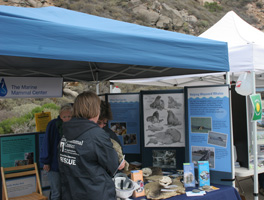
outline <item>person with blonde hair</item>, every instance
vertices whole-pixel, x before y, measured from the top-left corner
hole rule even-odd
[[[104,130],[99,127],[97,123],[100,112],[100,98],[95,93],[87,91],[80,94],[76,97],[73,108],[74,108],[73,116],[72,120],[63,124],[63,136],[60,142],[59,167],[61,175],[62,193],[62,200],[78,200],[82,199],[89,200],[116,200],[115,186],[112,178],[117,168],[120,169],[124,168],[124,161],[119,167],[118,157],[116,152],[114,149],[109,136]]]
[[[48,177],[50,184],[51,191],[50,195],[50,199],[53,200],[60,200],[61,198],[61,190],[60,177],[58,165],[58,158],[57,160],[58,154],[57,147],[60,141],[62,134],[62,124],[65,122],[70,120],[72,116],[73,109],[71,104],[66,104],[60,107],[59,115],[57,118],[50,121],[47,126],[46,131],[44,138],[40,155],[40,162],[44,164],[43,168],[47,173],[48,171]]]

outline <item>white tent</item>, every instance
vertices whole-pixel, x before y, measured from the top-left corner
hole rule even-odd
[[[234,11],[229,11],[225,16],[209,29],[199,36],[201,37],[216,40],[228,42],[229,60],[230,68],[230,72],[234,72],[255,71],[258,73],[264,72],[264,61],[263,57],[264,47],[264,33],[257,29],[252,26],[239,17]]]
[[[257,86],[264,86],[264,76],[262,79],[262,73],[264,73],[264,33],[257,29],[252,26],[239,17],[234,11],[229,11],[225,16],[209,29],[200,35],[200,37],[227,42],[228,42],[229,61],[230,67],[230,72],[234,72],[232,76],[231,75],[231,80],[237,80],[239,73],[237,72],[255,71],[257,75]],[[191,76],[187,75],[181,76],[176,76],[153,78],[142,79],[111,81],[112,82],[118,82],[134,84],[150,85],[171,86],[169,85],[187,86],[201,84],[199,85],[221,84],[225,83],[224,77],[222,73],[214,75],[212,74],[196,74]],[[190,82],[193,80],[193,83]]]

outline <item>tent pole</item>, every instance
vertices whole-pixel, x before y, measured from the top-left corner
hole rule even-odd
[[[110,86],[109,91],[110,89],[109,93],[112,93],[114,83],[112,82],[110,82]]]
[[[96,94],[99,95],[99,82],[97,82],[96,85]]]
[[[98,72],[96,72],[96,94],[99,95],[99,85],[98,76]]]
[[[253,138],[253,145],[254,161],[254,191],[253,196],[254,194],[254,200],[258,200],[258,161],[257,144],[257,134],[256,121],[252,121],[251,124],[252,122]],[[253,95],[256,94],[256,88],[255,77],[255,73],[253,70],[252,73],[251,72],[253,82],[252,87]]]
[[[226,84],[230,84],[230,73],[228,72],[226,72]],[[230,85],[229,86],[230,88]]]
[[[230,102],[229,100],[230,108],[230,131],[231,145],[232,143],[231,148],[231,161],[232,161],[231,163],[232,167],[231,165],[232,171],[232,179],[235,180],[235,164],[234,147],[233,131],[232,114],[232,103],[231,90],[230,73],[228,72],[226,72],[226,84],[230,85],[229,86]],[[233,180],[232,185],[235,189],[235,181],[234,182]]]

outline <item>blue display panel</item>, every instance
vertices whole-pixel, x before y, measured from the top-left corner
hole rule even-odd
[[[140,154],[140,126],[139,103],[139,94],[108,94],[108,101],[111,105],[111,108],[113,116],[113,120],[109,121],[109,127],[116,133],[122,144],[123,153],[129,153]]]
[[[213,170],[221,172],[232,172],[231,140],[230,117],[229,90],[228,86],[215,86],[211,87],[197,87],[187,88],[187,98],[188,102],[187,109],[188,128],[189,150],[189,160],[194,163],[197,168],[198,161],[209,161],[210,170]]]

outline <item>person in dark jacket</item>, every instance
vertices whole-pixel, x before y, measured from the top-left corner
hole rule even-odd
[[[44,164],[43,168],[47,173],[48,171],[48,176],[50,184],[51,191],[50,198],[52,200],[60,200],[61,198],[61,191],[60,176],[58,166],[58,161],[57,157],[58,157],[57,147],[61,138],[62,128],[62,123],[70,120],[71,119],[73,110],[72,105],[68,104],[61,106],[59,113],[59,115],[57,118],[50,121],[47,126],[45,136],[43,142],[41,151],[40,156],[40,162]]]
[[[62,194],[62,200],[79,200],[83,199],[88,200],[116,200],[115,186],[112,178],[116,170],[124,167],[124,162],[119,166],[117,153],[113,148],[109,135],[102,129],[97,124],[100,112],[100,99],[94,92],[83,92],[76,97],[73,108],[74,108],[73,117],[70,121],[63,123],[63,136],[60,142],[59,151],[59,169],[61,174]]]
[[[115,132],[114,132],[107,126],[108,120],[112,120],[113,118],[112,114],[111,107],[110,103],[109,103],[105,101],[101,101],[100,110],[100,114],[97,124],[102,128],[109,134],[110,138],[114,140],[119,143],[120,146],[122,146],[120,141],[118,137]]]

